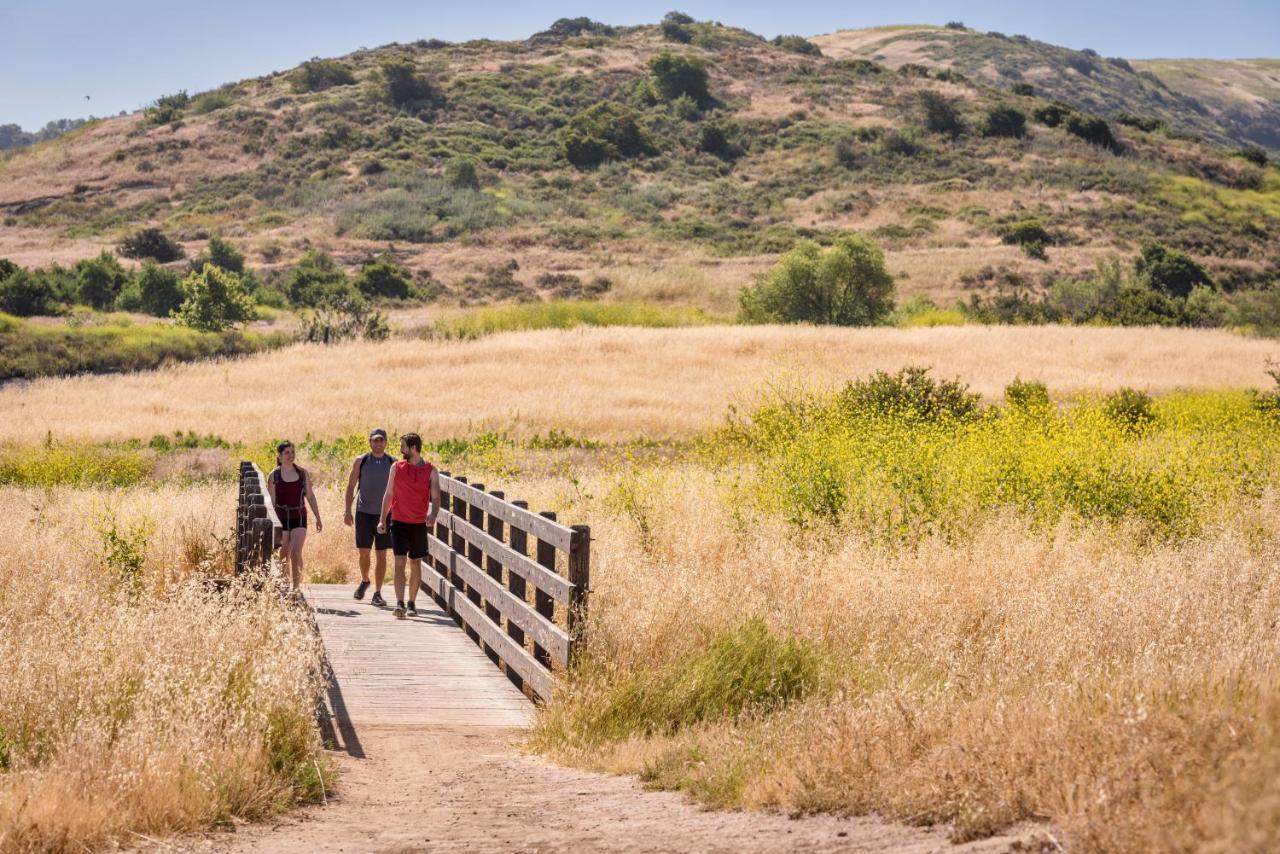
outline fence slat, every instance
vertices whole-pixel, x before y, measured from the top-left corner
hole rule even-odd
[[[512,558],[507,560],[508,574],[508,588],[513,596],[527,607],[527,591],[525,578],[513,569],[514,557],[527,561],[527,532],[513,525],[510,532],[510,550]],[[507,635],[523,649],[525,641],[524,631],[513,621],[507,620]],[[508,676],[516,687],[523,690],[524,683],[517,671],[508,668]],[[513,505],[522,510],[527,509],[527,501],[514,501]]]
[[[486,532],[491,540],[498,542],[502,542],[504,534],[504,522],[494,514],[488,514]],[[502,563],[491,556],[485,555],[485,571],[498,587],[502,589]],[[500,627],[502,616],[498,608],[489,602],[490,596],[486,594],[485,613],[493,623]],[[491,496],[500,501],[505,500],[505,492],[495,490],[490,492]],[[496,651],[488,650],[491,658],[495,664],[499,661]]]
[[[536,553],[537,562],[554,575],[556,560],[555,562],[556,548],[554,544],[539,537],[537,542]],[[535,610],[549,622],[554,623],[554,599],[540,588],[535,588],[534,594],[535,602]],[[546,667],[550,668],[551,662],[548,651],[534,640],[534,658]],[[556,519],[555,513],[550,511],[543,511],[540,515],[552,521]]]
[[[502,562],[508,569],[539,588],[544,590],[558,602],[568,604],[572,587],[568,580],[532,560],[522,553],[490,538],[485,532],[474,528],[466,519],[444,511],[440,517],[446,528],[464,540],[475,544],[480,550]],[[527,541],[528,532],[513,525],[512,530],[513,539],[517,531],[524,535],[522,542]]]
[[[456,498],[461,497],[468,503],[481,507],[485,512],[495,514],[510,524],[520,527],[539,539],[552,543],[555,547],[565,551],[569,549],[572,537],[572,530],[538,514],[516,507],[509,503],[497,500],[482,492],[477,491],[466,483],[464,478],[448,478],[441,476],[441,488]]]

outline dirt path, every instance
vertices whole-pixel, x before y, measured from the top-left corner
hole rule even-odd
[[[565,769],[519,751],[517,731],[381,726],[361,730],[364,760],[338,754],[342,790],[325,805],[294,812],[278,822],[191,837],[151,849],[220,852],[407,852],[411,851],[548,852],[564,850],[626,852],[688,851],[693,852],[791,851],[993,852],[1025,849],[1014,844],[1042,836],[1035,830],[960,846],[949,843],[944,829],[919,829],[867,818],[808,817],[795,820],[773,813],[704,811],[675,793],[645,792],[634,779]]]

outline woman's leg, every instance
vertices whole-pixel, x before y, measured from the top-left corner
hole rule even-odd
[[[292,586],[292,590],[298,590],[300,587],[304,565],[302,554],[307,532],[306,528],[299,528],[292,532],[293,536],[291,540],[291,560],[290,564]]]
[[[290,572],[292,537],[294,531],[288,530],[283,530],[281,537],[281,545],[279,555],[282,573],[289,578]]]

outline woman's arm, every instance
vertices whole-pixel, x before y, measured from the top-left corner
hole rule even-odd
[[[316,529],[317,533],[322,532],[323,528],[317,501],[312,488],[309,473],[305,477],[305,489],[306,497],[316,518]]]
[[[391,468],[384,493],[377,530],[381,533],[386,531],[386,522],[392,499],[394,482],[396,475],[396,468],[393,464]]]
[[[273,505],[277,505],[276,496],[276,487],[274,477],[274,471],[267,476],[267,490],[271,501]]]

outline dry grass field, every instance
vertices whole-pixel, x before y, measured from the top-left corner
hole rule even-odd
[[[629,773],[716,806],[869,814],[950,826],[955,839],[977,839],[1023,821],[1041,822],[1069,851],[1264,850],[1279,831],[1280,705],[1276,632],[1280,434],[1238,389],[1264,387],[1272,343],[1212,332],[1140,329],[958,327],[920,330],[699,327],[500,334],[471,342],[409,341],[289,349],[265,357],[175,367],[147,374],[42,381],[0,389],[7,454],[44,462],[9,472],[51,471],[80,487],[0,485],[0,654],[0,850],[72,850],[266,814],[314,794],[322,775],[311,730],[293,728],[314,689],[315,644],[293,612],[245,592],[238,608],[202,592],[198,580],[219,566],[218,538],[229,528],[233,460],[282,435],[335,441],[376,422],[438,440],[502,431],[508,443],[455,453],[449,467],[593,529],[592,597],[585,658],[541,716],[530,745],[562,762]],[[975,420],[903,421],[822,403],[849,380],[915,363],[970,383],[993,408]],[[304,447],[327,527],[308,539],[308,568],[326,581],[354,577],[354,554],[340,520],[345,454]],[[179,429],[217,434],[244,447],[159,454],[148,468],[82,478],[56,456]],[[1149,417],[1110,414],[1095,392],[1144,387],[1157,397]],[[1021,410],[1004,403],[1004,386],[1018,377],[1045,381],[1055,405]],[[555,429],[618,445],[532,450],[525,439]],[[700,439],[660,454],[628,449],[631,440]]]
[[[1160,329],[965,326],[907,330],[797,327],[707,327],[691,329],[586,329],[508,334],[465,343],[405,341],[297,347],[235,361],[195,363],[141,374],[39,380],[0,388],[0,410],[7,424],[3,442],[25,444],[54,439],[95,442],[148,437],[178,429],[217,434],[230,441],[265,441],[274,437],[333,436],[362,431],[372,422],[438,439],[496,430],[523,437],[555,428],[600,440],[689,437],[720,425],[728,405],[745,401],[768,381],[831,387],[867,373],[915,364],[933,367],[937,376],[958,377],[992,400],[1014,378],[1044,381],[1055,396],[1127,385],[1157,393],[1180,389],[1269,385],[1264,362],[1280,353],[1275,343],[1218,332]]]

